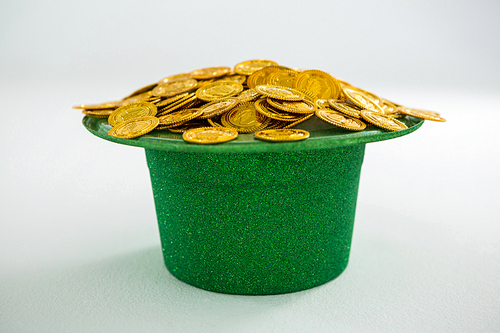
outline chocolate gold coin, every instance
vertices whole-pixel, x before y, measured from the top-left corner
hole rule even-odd
[[[254,133],[254,137],[262,140],[275,142],[278,141],[295,141],[307,139],[310,135],[310,133],[304,130],[296,129],[268,129],[266,130],[262,130]]]
[[[221,143],[236,139],[238,135],[238,133],[235,129],[222,127],[200,127],[202,128],[191,129],[183,133],[182,138],[187,142],[201,144],[214,144]]]
[[[108,133],[108,135],[120,138],[128,139],[138,137],[148,133],[154,129],[158,126],[159,122],[158,118],[151,116],[146,116],[144,117],[136,118],[125,121],[120,123],[112,128]]]

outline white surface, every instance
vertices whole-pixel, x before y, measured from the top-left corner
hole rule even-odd
[[[244,3],[218,2],[223,13],[213,10],[213,3],[185,2],[168,7],[151,1],[137,5],[103,2],[4,2],[0,9],[0,95],[1,121],[0,208],[0,332],[457,332],[500,332],[500,230],[498,201],[500,152],[497,130],[499,117],[498,40],[498,2],[425,2],[398,4],[387,1],[374,6],[359,1],[345,7],[328,2],[300,6],[269,1],[245,7]],[[150,183],[143,150],[110,143],[90,135],[81,124],[81,114],[70,107],[78,103],[110,101],[168,75],[212,65],[230,65],[260,56],[291,66],[322,69],[402,104],[439,111],[449,120],[445,124],[426,122],[417,132],[402,138],[367,145],[362,172],[352,251],[348,268],[338,279],[317,288],[287,295],[250,297],[218,294],[191,287],[173,278],[163,266]]]

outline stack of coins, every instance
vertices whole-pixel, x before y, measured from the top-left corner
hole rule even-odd
[[[258,59],[242,62],[233,67],[210,67],[168,77],[139,89],[119,101],[93,105],[82,105],[73,107],[82,110],[87,117],[107,118],[112,127],[108,135],[128,139],[135,138],[155,130],[166,130],[182,134],[183,139],[188,142],[202,144],[214,144],[233,140],[241,133],[252,133],[256,139],[271,141],[291,141],[307,139],[310,133],[295,127],[311,117],[316,117],[335,126],[351,131],[362,131],[371,125],[390,131],[406,130],[407,126],[396,118],[407,115],[428,120],[445,122],[439,113],[408,108],[380,97],[319,70],[303,70],[281,66],[274,61]]]

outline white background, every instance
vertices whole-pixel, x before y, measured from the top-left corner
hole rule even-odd
[[[0,7],[0,183],[0,332],[500,332],[500,294],[499,141],[497,131],[499,117],[500,2],[494,1],[351,1],[347,2],[201,1],[28,1],[2,0]],[[81,124],[82,114],[71,106],[119,99],[136,89],[167,76],[210,66],[230,66],[253,58],[267,58],[289,67],[320,69],[404,105],[441,112],[447,123],[425,122],[421,129],[406,137],[367,145],[361,180],[350,264],[338,279],[314,289],[286,295],[253,297],[218,294],[191,287],[173,278],[163,266],[152,193],[143,150],[109,143],[88,133]]]

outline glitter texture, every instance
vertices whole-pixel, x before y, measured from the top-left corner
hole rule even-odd
[[[347,266],[351,242],[360,172],[365,144],[331,149],[280,153],[212,154],[182,153],[145,149],[151,177],[165,263],[170,272],[180,280],[203,289],[232,294],[277,294],[307,289],[324,283],[338,276]]]
[[[312,117],[298,126],[312,134],[308,140],[278,143],[255,140],[252,134],[242,134],[235,140],[220,145],[198,145],[184,142],[181,135],[164,131],[156,131],[135,139],[116,138],[107,134],[111,128],[106,119],[84,117],[83,125],[96,136],[117,143],[145,148],[150,173],[165,264],[171,273],[180,280],[203,289],[225,293],[258,295],[287,293],[307,289],[327,282],[340,275],[347,266],[351,243],[360,173],[366,143],[387,140],[412,133],[424,123],[422,119],[406,116],[399,119],[409,127],[402,131],[389,132],[372,126],[361,132],[349,132]]]

